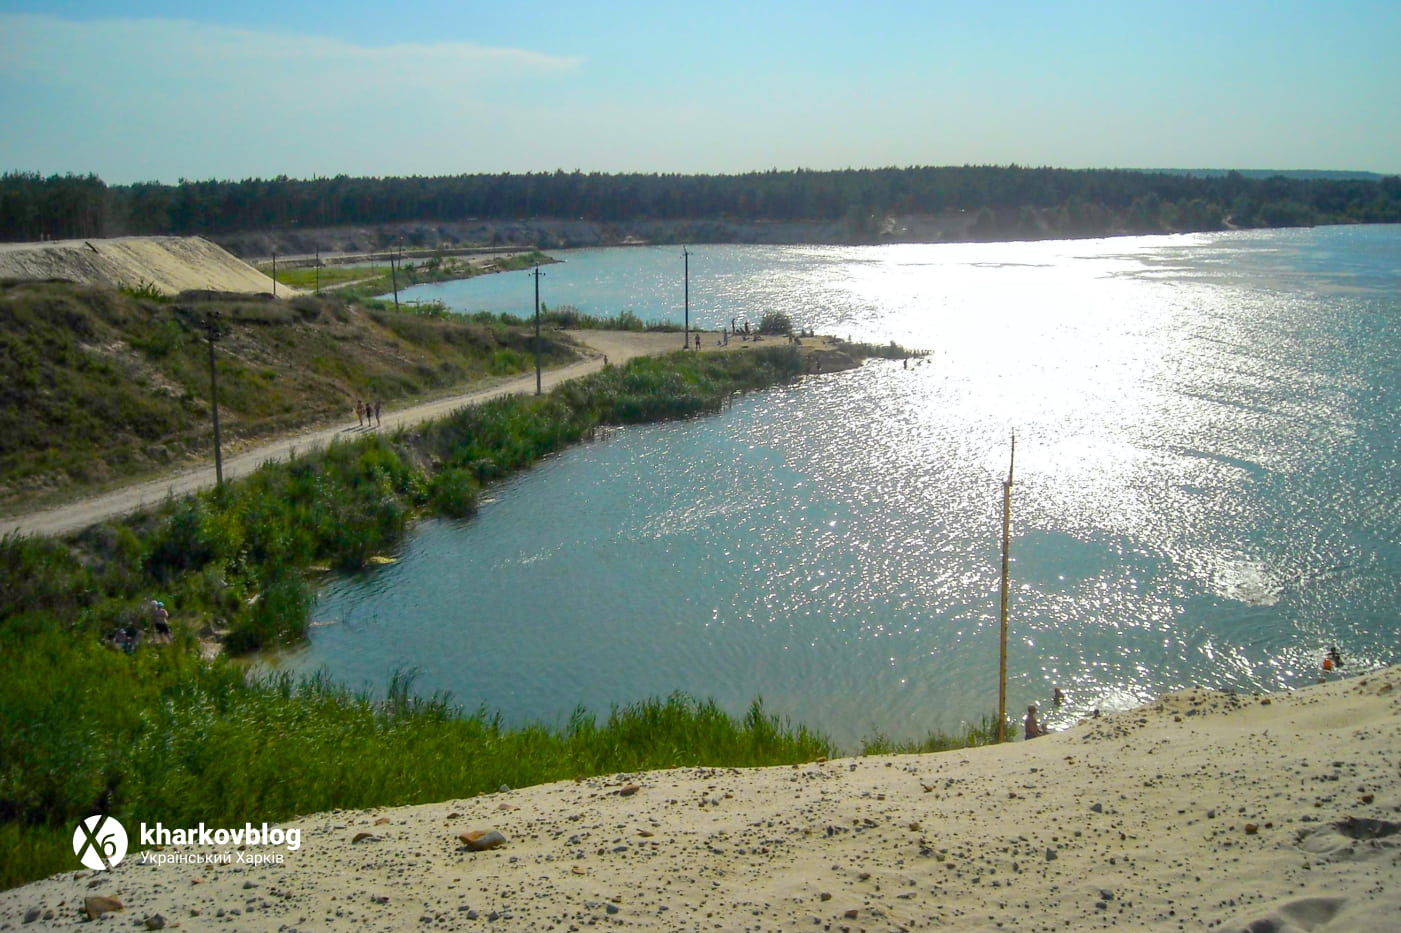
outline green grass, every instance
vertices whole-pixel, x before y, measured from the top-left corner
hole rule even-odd
[[[408,805],[604,773],[693,765],[761,766],[810,760],[833,751],[827,740],[768,715],[757,700],[743,718],[730,717],[713,703],[678,695],[613,709],[603,721],[580,709],[563,729],[531,725],[508,729],[487,712],[463,713],[441,696],[418,700],[410,693],[411,677],[398,677],[381,702],[318,678],[270,677],[249,682],[233,662],[202,663],[188,646],[143,648],[131,657],[69,632],[52,631],[0,638],[0,675],[7,685],[0,695],[0,762],[0,888],[75,868],[71,845],[72,825],[96,811],[127,823],[238,825],[250,818],[274,821],[329,809]]]
[[[278,266],[276,273],[276,279],[279,283],[293,287],[310,291],[319,288],[323,290],[334,289],[346,283],[378,278],[382,270],[388,268],[382,263],[376,266],[323,265],[319,271],[314,267],[294,267]],[[271,276],[272,268],[270,263],[259,266],[260,270]]]

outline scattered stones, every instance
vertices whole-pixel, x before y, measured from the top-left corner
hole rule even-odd
[[[146,929],[154,931],[159,930],[163,930],[166,926],[166,921],[162,914],[157,913],[145,919],[144,924]]]
[[[27,924],[32,923],[38,920],[42,913],[41,909],[37,907],[28,909],[23,917],[23,923]]]
[[[641,789],[640,785],[633,783],[629,783],[615,792],[617,796],[625,797],[635,795]]]
[[[362,831],[355,834],[351,840],[352,844],[360,843],[366,841],[380,841],[383,837],[366,831]]]
[[[84,911],[90,920],[95,920],[107,913],[123,911],[124,907],[121,901],[114,897],[93,895],[86,897],[84,901]]]
[[[381,817],[375,820],[374,825],[384,825],[390,823],[391,821],[389,817]]]

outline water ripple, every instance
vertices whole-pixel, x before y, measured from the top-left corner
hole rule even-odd
[[[909,367],[888,361],[743,398],[716,418],[626,430],[553,459],[495,492],[496,501],[471,523],[427,522],[407,545],[401,563],[328,585],[318,604],[311,646],[281,662],[302,669],[324,664],[345,681],[382,686],[393,667],[420,667],[422,690],[449,689],[464,704],[502,710],[509,721],[561,722],[579,702],[595,709],[682,689],[741,712],[753,697],[850,745],[874,731],[910,738],[978,716],[995,706],[1000,510],[1011,430],[1016,429],[1009,697],[1015,707],[1062,688],[1070,698],[1051,724],[1193,684],[1259,689],[1311,680],[1322,645],[1337,641],[1359,664],[1392,660],[1401,594],[1401,425],[1401,318],[1395,257],[1401,230],[1298,231],[1021,244],[867,247],[696,247],[692,257],[694,319],[712,326],[778,309],[818,331],[933,348],[932,356]],[[672,317],[673,252],[661,248],[576,255],[551,279],[585,309],[614,314],[619,304]],[[1336,253],[1340,266],[1328,268],[1314,250]]]

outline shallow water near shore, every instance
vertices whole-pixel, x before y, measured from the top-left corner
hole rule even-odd
[[[740,713],[758,695],[769,709],[827,733],[848,750],[874,732],[910,739],[996,710],[1000,508],[1012,430],[1016,431],[1008,709],[1039,701],[1053,726],[1189,685],[1257,690],[1312,683],[1327,645],[1338,644],[1351,670],[1393,661],[1401,602],[1401,362],[1401,227],[1361,227],[1034,243],[828,247],[699,246],[691,248],[691,322],[712,329],[778,310],[817,332],[930,349],[921,363],[883,362],[736,399],[723,414],[686,422],[616,430],[492,490],[480,516],[469,523],[425,522],[409,539],[398,563],[327,583],[308,646],[276,660],[285,669],[327,668],[341,682],[382,691],[395,669],[417,669],[419,692],[448,691],[465,707],[499,711],[506,722],[564,723],[577,704],[605,716],[610,706],[682,690]],[[566,252],[541,283],[543,301],[606,316],[631,309],[645,319],[681,319],[681,249],[656,247]],[[530,311],[533,282],[521,272],[409,290],[461,310]],[[1048,702],[1055,686],[1068,694],[1059,711]]]

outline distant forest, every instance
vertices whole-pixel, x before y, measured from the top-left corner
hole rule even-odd
[[[966,223],[945,229],[936,237],[995,240],[1217,230],[1229,227],[1271,227],[1337,223],[1401,222],[1401,177],[1301,177],[1296,173],[1256,177],[1256,173],[1053,169],[1010,165],[826,171],[772,171],[733,175],[626,174],[567,172],[426,177],[211,180],[110,186],[94,175],[53,175],[13,172],[0,177],[0,240],[15,241],[131,235],[203,235],[212,238],[251,231],[452,222],[511,222],[534,219],[584,220],[596,223],[730,221],[815,222],[834,225],[845,242],[876,242],[903,237],[893,218],[964,213]]]

